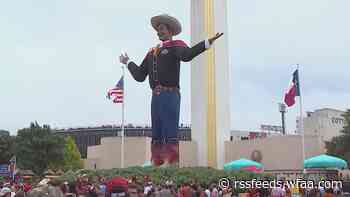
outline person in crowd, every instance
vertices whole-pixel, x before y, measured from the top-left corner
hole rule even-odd
[[[297,186],[299,187],[299,196],[301,197],[305,197],[306,195],[306,188],[305,187],[301,187],[301,185]]]
[[[333,189],[331,188],[327,188],[329,189],[326,189],[324,194],[323,197],[335,197],[335,195],[333,193]]]
[[[15,192],[17,193],[13,196],[16,197],[26,197],[26,196],[25,192],[21,191],[17,191],[19,192]]]
[[[211,193],[210,189],[212,189],[207,186],[203,187],[206,188],[205,191],[206,197],[211,197]]]
[[[0,197],[11,197],[12,190],[11,189],[7,187],[3,187],[0,191]]]
[[[78,177],[76,183],[75,188],[76,196],[78,197],[82,196],[80,197],[88,196],[90,192],[91,188],[91,184],[89,182],[89,177],[88,179],[87,175],[83,175],[80,177]]]
[[[171,186],[167,184],[165,184],[161,189],[161,194],[160,192],[161,197],[172,197],[171,188],[170,189]]]
[[[54,197],[64,197],[64,195],[61,189],[60,185],[62,184],[61,181],[57,180],[58,179],[53,179],[48,182],[48,196],[51,197],[51,196]]]
[[[211,184],[210,189],[211,187],[211,197],[219,197],[219,194],[216,184],[212,183],[214,184]]]
[[[139,185],[137,190],[138,192],[138,196],[140,197],[144,197],[144,192],[143,188]]]
[[[259,197],[259,195],[258,188],[254,187],[255,188],[251,188],[249,191],[248,196],[251,197]]]
[[[299,197],[300,196],[299,193],[299,186],[297,185],[292,185],[290,189],[292,197]]]
[[[98,181],[96,184],[97,189],[98,187],[97,191],[97,195],[100,197],[102,197],[106,196],[107,190],[106,179],[104,177],[100,177],[99,176]]]
[[[181,186],[179,191],[180,197],[192,197],[192,190],[189,184],[190,183],[185,182],[185,184],[184,182],[182,186]]]
[[[321,197],[323,197],[325,193],[325,189],[321,184],[318,188],[319,192]]]
[[[288,197],[292,197],[292,193],[290,188],[289,188],[287,184],[284,186],[285,192],[285,196]]]
[[[138,185],[134,183],[130,183],[132,184],[128,185],[128,197],[144,197],[144,194],[142,188]]]
[[[161,189],[161,187],[157,185],[157,186],[154,187],[154,196],[156,197],[160,197]]]
[[[308,197],[316,197],[317,195],[317,188],[315,187],[311,188],[310,188],[308,193]]]
[[[342,195],[342,187],[341,183],[337,183],[333,189],[334,191],[334,195],[337,197],[343,196]]]
[[[144,195],[147,196],[149,192],[150,193],[152,190],[153,186],[151,181],[150,181],[146,182],[146,183],[144,187]]]
[[[63,193],[65,196],[69,193],[70,193],[69,185],[67,181],[63,182],[63,184],[61,185],[61,189]]]

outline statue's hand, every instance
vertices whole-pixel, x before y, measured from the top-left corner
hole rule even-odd
[[[223,35],[223,33],[216,33],[216,35],[211,38],[208,39],[209,43],[210,44],[211,44],[217,39]]]
[[[127,54],[125,52],[124,56],[122,53],[119,58],[121,63],[126,64],[128,62],[129,58]]]

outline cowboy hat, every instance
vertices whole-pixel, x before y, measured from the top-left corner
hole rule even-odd
[[[163,15],[158,15],[151,18],[151,24],[153,28],[157,31],[158,27],[160,24],[164,24],[168,26],[173,33],[173,35],[175,35],[179,34],[182,30],[182,28],[180,22],[175,18],[166,14],[161,14]]]

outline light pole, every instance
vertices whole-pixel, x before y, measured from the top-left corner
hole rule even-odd
[[[279,103],[279,110],[281,114],[282,122],[282,134],[285,135],[285,121],[286,105],[283,103]]]

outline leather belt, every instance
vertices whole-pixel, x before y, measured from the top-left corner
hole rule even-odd
[[[179,88],[175,86],[167,86],[157,85],[153,90],[153,94],[160,95],[161,92],[164,91],[175,91],[179,92]]]

